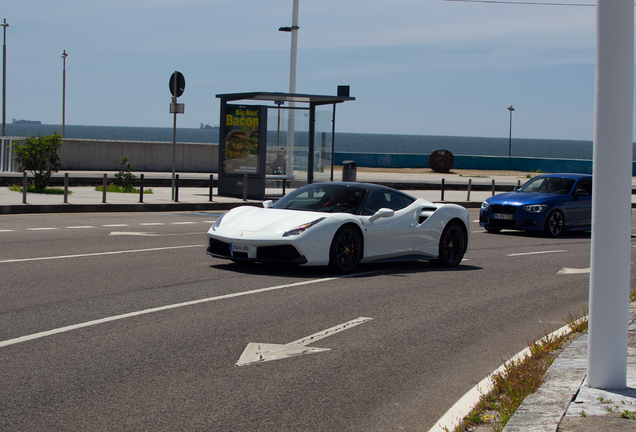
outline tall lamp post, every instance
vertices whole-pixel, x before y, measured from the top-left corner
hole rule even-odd
[[[290,72],[289,93],[293,95],[296,91],[296,72],[297,54],[298,20],[298,16],[299,0],[293,0],[292,21],[292,27],[280,27],[278,31],[291,32],[291,44],[290,67]],[[289,115],[287,139],[287,165],[285,174],[289,175],[293,174],[294,148],[295,108],[295,102],[290,101],[289,108]]]
[[[6,124],[6,113],[5,115],[6,109],[6,29],[10,25],[6,23],[6,19],[4,19],[4,23],[0,24],[3,28],[3,76],[2,95],[3,99],[2,106],[2,137],[6,136],[5,126]]]
[[[66,78],[65,65],[65,61],[68,55],[64,50],[62,55],[61,56],[63,60],[63,93],[62,114],[62,137],[65,137],[65,84]]]
[[[510,118],[509,137],[509,153],[508,155],[510,158],[511,154],[511,137],[512,119],[512,113],[514,110],[513,106],[511,104],[511,106],[507,108],[509,110],[510,114]]]

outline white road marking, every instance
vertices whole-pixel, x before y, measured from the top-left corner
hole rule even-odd
[[[7,229],[3,230],[0,230],[0,232],[15,232],[15,230]]]
[[[159,234],[147,232],[110,232],[109,235],[112,236],[159,236]]]
[[[243,366],[251,364],[277,360],[289,357],[331,350],[326,348],[314,348],[305,346],[337,333],[374,319],[361,317],[330,328],[287,344],[273,344],[249,343],[236,364],[236,366]]]
[[[0,260],[0,264],[16,262],[23,262],[47,260],[75,258],[121,254],[158,251],[198,247],[205,247],[205,245],[196,244],[198,245],[175,246],[169,247],[151,248],[145,249],[129,250],[106,252],[93,253],[69,255],[62,256],[40,257],[34,258],[12,259]]]
[[[340,279],[348,276],[321,278],[300,282],[270,287],[218,296],[158,307],[104,318],[77,324],[50,330],[3,341],[0,341],[0,348],[66,332],[96,325],[158,312],[189,306],[216,301],[234,298],[294,287],[298,287],[317,283],[330,281]],[[149,250],[170,249],[170,248],[147,249]],[[377,273],[376,271],[362,274]],[[360,276],[361,274],[357,274],[354,276]],[[201,245],[192,245],[192,247]]]
[[[190,221],[187,221],[183,222],[173,222],[170,224],[179,225],[192,224],[196,224],[197,222]]]
[[[152,226],[161,225],[165,225],[165,223],[141,223],[138,225],[147,226]]]
[[[555,250],[551,251],[546,251],[530,252],[524,253],[508,254],[505,256],[511,257],[516,256],[531,255],[542,254],[555,253],[559,253],[568,252],[565,250]]]
[[[105,225],[102,225],[102,227],[125,227],[130,226],[127,224],[109,224]]]
[[[49,227],[45,227],[41,228],[27,228],[27,230],[35,231],[46,230],[56,230],[59,228]]]
[[[590,268],[583,268],[579,269],[575,268],[565,268],[565,267],[560,270],[557,274],[581,274],[590,273]]]
[[[72,229],[81,229],[94,228],[94,226],[70,226],[65,228]]]

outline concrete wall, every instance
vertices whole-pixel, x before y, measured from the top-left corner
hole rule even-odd
[[[67,170],[100,170],[119,171],[122,157],[127,157],[130,163],[134,166],[136,171],[150,171],[161,172],[172,171],[172,164],[173,144],[166,142],[110,141],[75,139],[64,138],[60,154],[61,160]],[[175,150],[175,170],[181,172],[206,172],[214,173],[218,172],[218,144],[180,143],[176,143]]]
[[[137,171],[167,172],[172,170],[172,143],[164,142],[112,141],[74,139],[65,138],[60,154],[63,163],[68,170],[94,170],[119,171],[122,157],[126,156]],[[592,174],[592,160],[531,158],[491,156],[454,155],[453,169],[462,169],[561,172],[570,172]],[[176,143],[176,171],[187,172],[217,173],[219,168],[218,159],[218,144]],[[413,154],[398,154],[356,153],[334,152],[334,165],[341,165],[346,160],[353,160],[361,167],[414,168],[429,168],[429,155]],[[636,163],[632,162],[632,175],[636,177]]]
[[[513,157],[454,155],[454,161],[453,168],[460,169],[503,170],[526,171],[541,171],[550,173],[565,172],[592,174],[592,160],[554,159]],[[335,153],[335,165],[341,165],[344,160],[354,160],[358,166],[367,167],[381,167],[410,168],[414,167],[429,168],[428,160],[430,155],[396,154],[339,153]],[[633,163],[633,172],[636,173],[636,164]]]

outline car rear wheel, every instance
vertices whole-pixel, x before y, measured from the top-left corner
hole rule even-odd
[[[358,229],[351,225],[345,225],[338,230],[335,235],[330,248],[330,256],[329,265],[332,270],[338,273],[343,274],[350,273],[356,269],[362,257],[362,243],[360,233]]]
[[[447,267],[453,267],[459,265],[463,258],[467,247],[467,235],[465,229],[459,222],[453,221],[446,225],[441,236],[439,246],[439,258],[435,262],[439,265]]]
[[[563,233],[564,229],[564,218],[562,212],[555,210],[550,213],[546,219],[545,223],[544,230],[547,235],[551,237],[558,237]]]

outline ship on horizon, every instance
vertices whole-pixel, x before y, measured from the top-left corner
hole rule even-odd
[[[218,129],[219,127],[215,125],[216,126],[212,126],[209,124],[205,124],[205,126],[202,122],[200,125],[200,129]]]
[[[12,123],[13,124],[18,124],[23,125],[27,124],[32,125],[41,125],[42,123],[41,121],[33,120],[23,120],[25,119],[16,120],[14,117]]]

